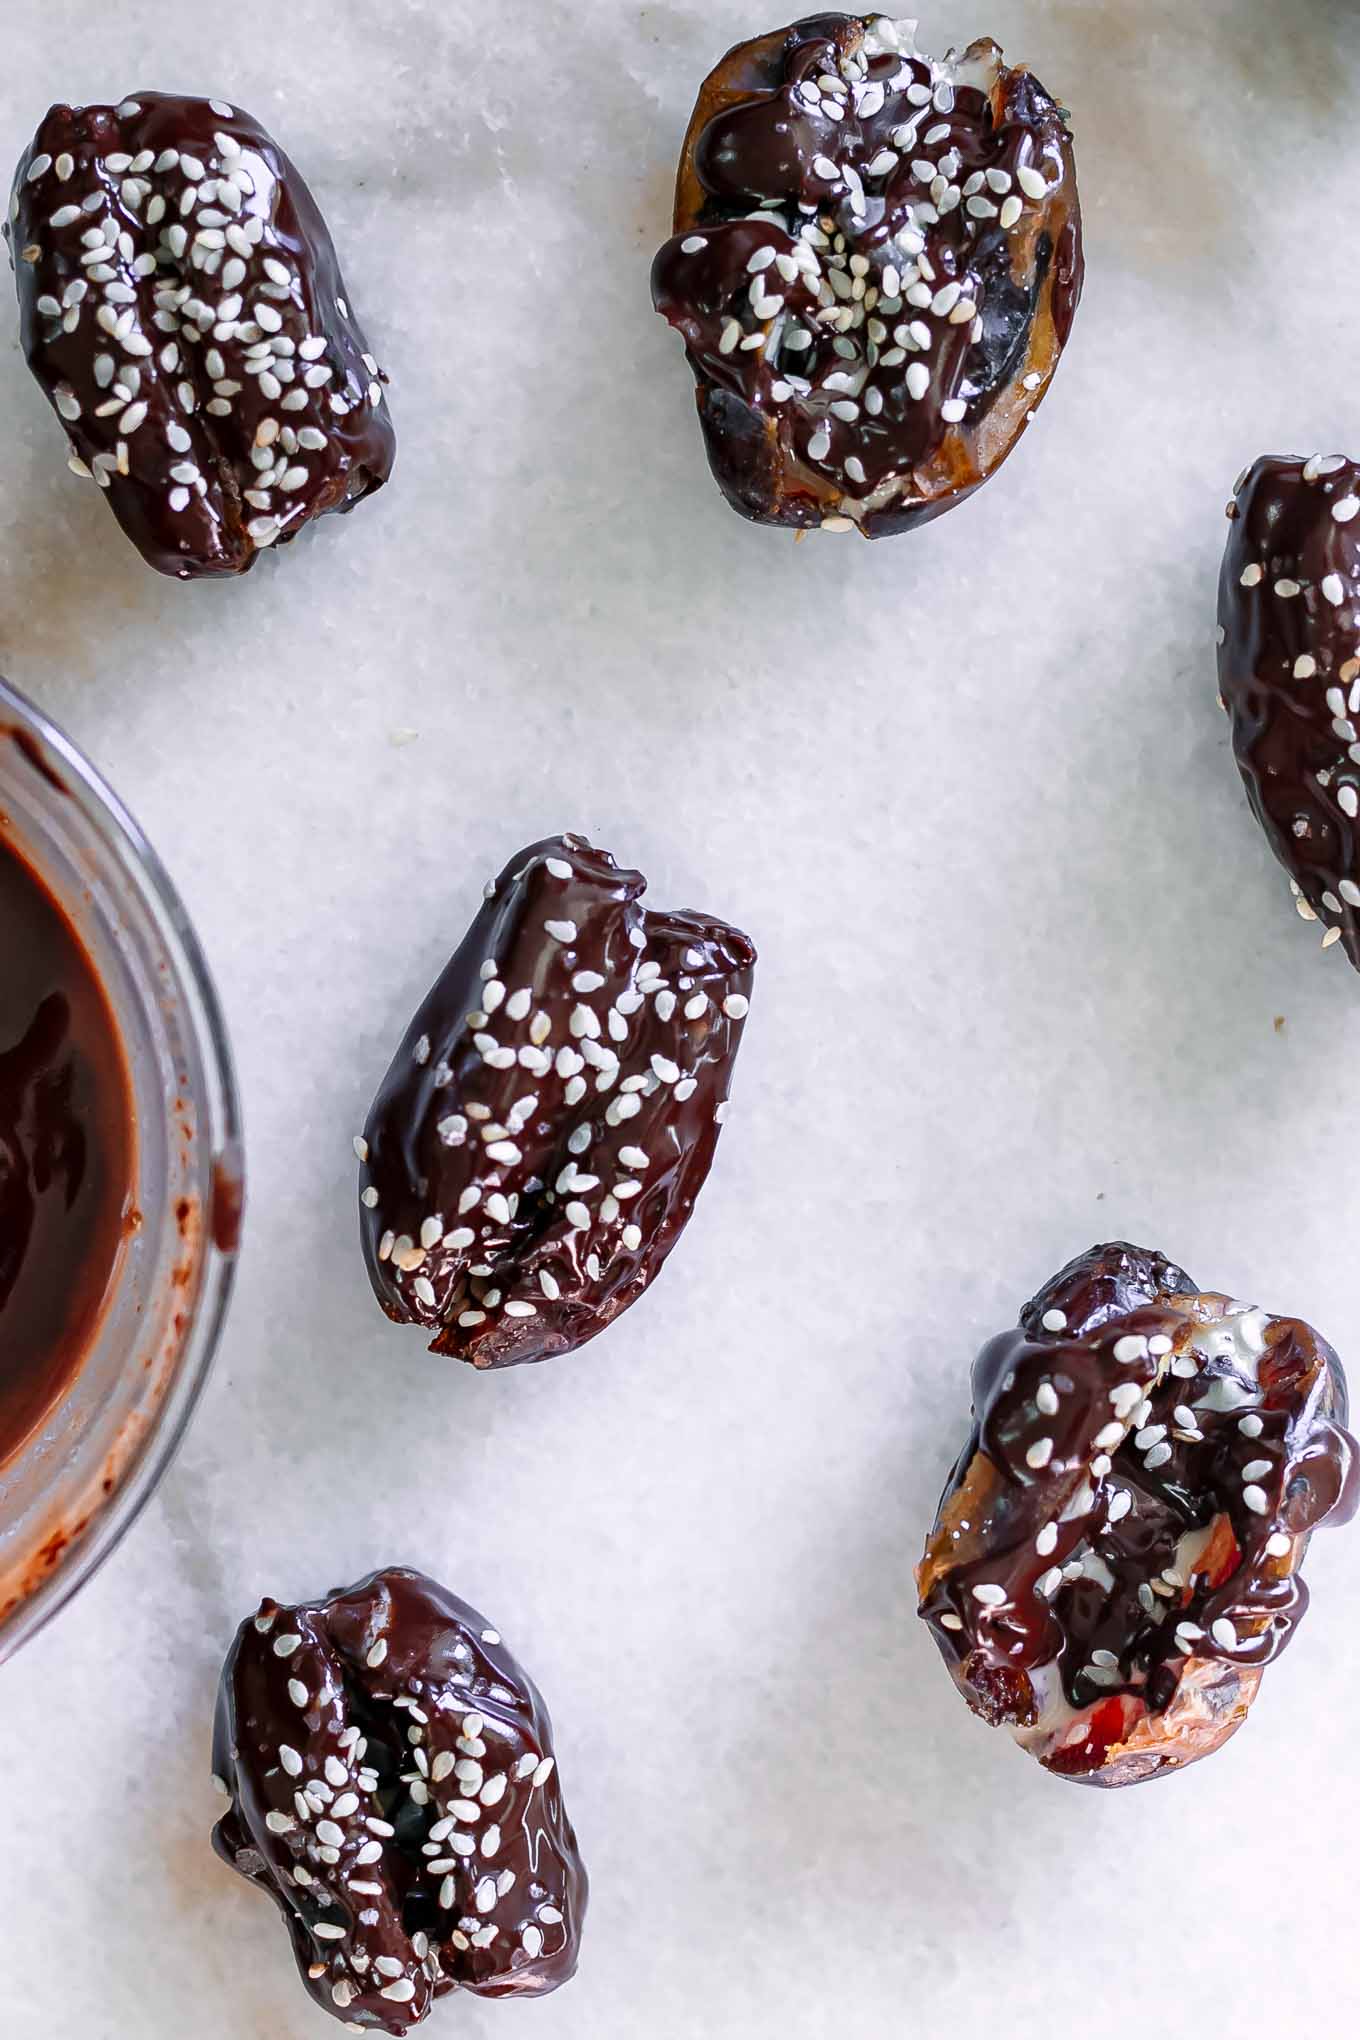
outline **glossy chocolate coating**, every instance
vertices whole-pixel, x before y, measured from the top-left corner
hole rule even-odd
[[[1234,750],[1251,805],[1290,879],[1300,914],[1325,926],[1324,948],[1342,944],[1353,966],[1360,967],[1360,468],[1341,457],[1261,458],[1242,480],[1227,513],[1232,523],[1221,578],[1219,609],[1219,693],[1232,721]]]
[[[89,957],[69,920],[30,867],[7,845],[0,827],[0,1462],[20,1447],[67,1387],[98,1327],[127,1229],[134,1166],[130,1083],[116,1025]]]
[[[413,1571],[388,1569],[321,1602],[285,1609],[268,1599],[238,1633],[224,1667],[217,1710],[213,1770],[232,1801],[212,1835],[217,1854],[275,1901],[287,1922],[299,1968],[312,1999],[350,2026],[402,2036],[423,2020],[436,2000],[460,1987],[482,1997],[542,1995],[568,1981],[575,1971],[588,1887],[553,1758],[550,1717],[535,1686],[485,1619],[449,1591]]]
[[[684,337],[714,476],[733,507],[754,520],[806,527],[848,517],[870,538],[906,530],[939,514],[973,491],[1004,459],[1045,393],[1070,332],[1083,280],[1079,205],[1067,117],[1026,69],[1008,69],[990,41],[939,65],[915,53],[910,23],[823,14],[736,48],[722,61],[701,92],[680,170],[674,234],[653,265],[653,302]]]
[[[1244,1719],[1263,1669],[1285,1648],[1308,1604],[1299,1569],[1312,1531],[1348,1519],[1357,1503],[1356,1446],[1345,1430],[1346,1389],[1338,1357],[1309,1326],[1202,1293],[1164,1257],[1118,1244],[1095,1248],[1056,1277],[1022,1314],[1020,1326],[984,1346],[973,1371],[973,1432],[945,1491],[920,1575],[922,1613],[969,1704],[989,1722],[1008,1724],[1049,1769],[1093,1784],[1135,1783],[1211,1753]]]
[[[739,931],[698,913],[654,914],[639,905],[647,881],[575,835],[538,842],[512,860],[492,887],[470,932],[414,1018],[377,1097],[362,1141],[362,1237],[373,1290],[390,1317],[428,1329],[434,1349],[487,1368],[537,1361],[583,1346],[641,1295],[678,1241],[711,1165],[749,1001],[756,951]]]
[[[388,480],[396,446],[378,369],[352,313],[326,222],[296,168],[258,122],[224,102],[141,92],[119,106],[53,107],[18,167],[7,228],[18,279],[24,354],[66,428],[76,469],[104,487],[120,525],[152,567],[183,579],[245,572],[270,545],[287,542],[318,515],[352,507]]]

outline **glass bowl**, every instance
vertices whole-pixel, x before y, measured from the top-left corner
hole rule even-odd
[[[71,1599],[132,1525],[166,1472],[202,1390],[220,1337],[234,1277],[243,1195],[240,1117],[230,1050],[217,996],[188,917],[159,859],[115,795],[77,748],[30,702],[0,678],[0,826],[59,902],[83,939],[116,1021],[129,1074],[135,1133],[134,1199],[140,1223],[126,1240],[100,1327],[74,1376],[38,1428],[0,1468],[0,1661],[14,1652]]]

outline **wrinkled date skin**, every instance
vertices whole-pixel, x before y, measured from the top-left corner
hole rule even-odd
[[[653,264],[653,303],[685,340],[712,470],[731,506],[758,522],[888,535],[915,528],[970,495],[1006,458],[1046,393],[1071,330],[1083,283],[1081,219],[1067,117],[1028,70],[1009,68],[990,40],[939,63],[916,54],[913,22],[823,14],[739,46],[727,55],[703,87],[681,157],[673,236]]]
[[[588,1887],[552,1755],[551,1724],[541,1696],[493,1629],[459,1598],[415,1572],[389,1569],[323,1602],[286,1609],[267,1599],[238,1632],[223,1673],[216,1720],[214,1772],[232,1801],[212,1835],[220,1857],[275,1901],[287,1922],[299,1968],[314,2002],[353,2028],[403,2035],[423,2020],[436,2000],[458,1988],[486,1998],[545,1994],[574,1975]]]
[[[1242,479],[1228,510],[1231,526],[1221,579],[1219,610],[1219,679],[1221,699],[1231,719],[1235,756],[1253,809],[1290,880],[1299,914],[1324,926],[1323,948],[1343,945],[1350,962],[1360,970],[1360,467],[1339,455],[1309,459],[1261,458]]]
[[[99,484],[124,531],[151,567],[183,579],[244,573],[267,547],[288,542],[319,515],[349,509],[388,480],[396,447],[379,369],[353,316],[328,229],[298,170],[257,121],[228,103],[145,92],[114,106],[53,107],[18,167],[6,230],[17,274],[25,357],[68,432],[72,469]]]
[[[1358,1498],[1356,1445],[1346,1431],[1346,1385],[1336,1353],[1308,1326],[1203,1292],[1162,1256],[1117,1243],[1095,1248],[1071,1264],[1023,1311],[1020,1326],[986,1345],[973,1370],[974,1430],[947,1486],[918,1576],[922,1614],[968,1704],[987,1721],[1004,1726],[1051,1771],[1087,1784],[1119,1787],[1170,1773],[1214,1752],[1242,1725],[1266,1667],[1287,1645],[1308,1604],[1300,1569],[1313,1530],[1350,1520]]]
[[[362,1238],[373,1289],[388,1316],[429,1330],[433,1349],[490,1369],[572,1352],[599,1333],[644,1292],[677,1242],[711,1165],[751,994],[756,951],[739,931],[697,913],[661,914],[642,909],[645,878],[571,835],[542,841],[515,858],[491,888],[474,926],[413,1020],[356,1146],[363,1166]]]

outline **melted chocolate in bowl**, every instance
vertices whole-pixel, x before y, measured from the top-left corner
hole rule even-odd
[[[127,1230],[134,1166],[129,1077],[113,1016],[89,958],[73,926],[39,878],[0,836],[0,1462],[12,1456],[67,1388],[102,1317]]]
[[[225,1026],[201,950],[167,874],[135,822],[78,748],[0,676],[0,1662],[24,1643],[72,1597],[128,1530],[165,1473],[204,1384],[232,1288],[242,1191],[240,1122]]]

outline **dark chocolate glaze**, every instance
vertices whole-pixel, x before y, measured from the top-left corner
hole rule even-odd
[[[36,874],[6,842],[0,830],[0,1462],[17,1450],[68,1386],[100,1322],[125,1236],[134,1166],[130,1083],[117,1028],[90,959],[70,922]]]
[[[703,88],[682,166],[674,234],[653,267],[653,302],[685,339],[714,473],[733,507],[759,521],[816,526],[838,511],[874,537],[905,529],[943,512],[996,469],[1044,393],[1070,331],[1083,280],[1080,219],[1067,118],[1028,71],[1007,69],[993,43],[976,44],[959,63],[931,64],[890,21],[824,14],[732,50]]]
[[[1325,924],[1324,947],[1342,944],[1353,966],[1360,967],[1360,468],[1339,456],[1304,459],[1263,457],[1244,475],[1228,511],[1231,527],[1221,578],[1219,605],[1219,679],[1221,699],[1232,720],[1234,751],[1253,810],[1291,880],[1299,912]]]
[[[921,1612],[970,1704],[989,1721],[1013,1726],[1051,1769],[1091,1782],[1133,1782],[1210,1751],[1156,1742],[1192,1666],[1213,1714],[1243,1716],[1263,1669],[1285,1648],[1308,1604],[1299,1569],[1312,1531],[1353,1515],[1357,1498],[1357,1448],[1347,1433],[1345,1380],[1335,1352],[1307,1325],[1199,1293],[1183,1272],[1158,1255],[1118,1244],[1095,1248],[1054,1279],[1024,1311],[1019,1328],[987,1343],[973,1368],[973,1432],[945,1491],[921,1576]],[[1132,1735],[1144,1753],[1121,1774],[1117,1763]]]
[[[644,911],[645,879],[575,835],[540,841],[514,858],[492,887],[473,927],[414,1018],[374,1104],[363,1139],[362,1239],[373,1290],[390,1317],[429,1329],[434,1349],[486,1368],[536,1361],[575,1350],[602,1331],[646,1289],[679,1239],[712,1162],[749,1001],[756,955],[743,933],[701,914]]]
[[[242,573],[270,545],[287,542],[318,515],[352,507],[388,480],[396,446],[378,367],[352,314],[328,228],[297,168],[257,121],[223,102],[143,92],[115,107],[53,106],[19,165],[6,229],[18,277],[23,345],[30,367],[65,424],[76,468],[104,487],[118,521],[150,565],[180,579]]]
[[[535,1686],[485,1619],[447,1590],[412,1570],[379,1572],[322,1602],[286,1609],[269,1600],[241,1627],[225,1663],[217,1710],[213,1770],[232,1801],[212,1835],[220,1857],[275,1901],[287,1922],[300,1972],[314,2002],[352,2027],[403,2035],[423,2020],[437,1999],[459,1988],[490,1998],[546,1994],[575,1973],[589,1887],[556,1772],[549,1715]]]

